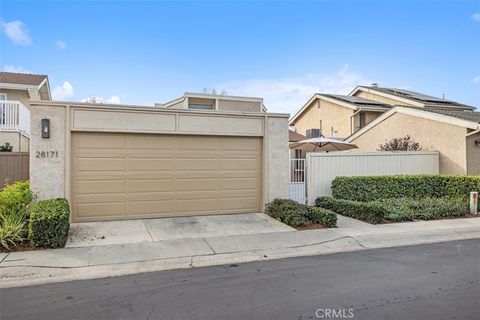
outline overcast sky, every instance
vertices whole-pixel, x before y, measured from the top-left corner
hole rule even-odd
[[[201,92],[206,89],[226,90],[229,95],[262,96],[269,111],[293,113],[316,92],[348,94],[356,85],[377,82],[382,86],[404,88],[450,99],[480,107],[480,1],[435,1],[263,2],[128,2],[87,1],[77,2],[10,1],[0,2],[0,68],[4,70],[48,74],[54,99],[80,101],[90,96],[101,96],[105,102],[150,105],[179,97],[184,92]]]

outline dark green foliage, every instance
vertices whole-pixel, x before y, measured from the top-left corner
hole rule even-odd
[[[0,152],[12,152],[13,150],[13,146],[9,145],[11,144],[7,142],[3,145],[0,145]]]
[[[397,222],[402,221],[425,220],[430,220],[445,217],[460,217],[468,214],[468,201],[463,198],[423,198],[419,199],[405,198],[395,198],[381,199],[369,202],[364,202],[326,197],[318,197],[315,202],[316,206],[331,210],[339,214],[367,222],[375,224],[388,221]]]
[[[320,197],[316,199],[315,204],[316,206],[327,209],[333,211],[338,214],[349,217],[364,221],[369,223],[376,224],[381,223],[387,211],[380,205],[375,203],[367,202],[354,201],[341,199],[337,199],[329,197]]]
[[[386,212],[385,219],[391,221],[431,220],[446,217],[458,217],[463,216],[469,213],[467,200],[462,198],[424,198],[420,199],[400,198],[391,198],[389,199],[383,199],[373,202],[382,206]]]
[[[289,199],[275,199],[266,206],[265,213],[270,216],[290,226],[295,227],[305,226],[314,223],[319,223],[326,227],[336,227],[336,214],[328,210],[317,210],[320,209],[303,205]]]
[[[378,199],[393,198],[432,198],[441,197],[468,198],[470,191],[480,191],[480,176],[455,176],[433,175],[399,175],[395,176],[369,176],[347,177],[337,177],[332,182],[332,189],[333,197],[336,198],[360,201],[373,201]]]
[[[55,248],[64,246],[67,238],[69,227],[69,206],[67,200],[62,198],[54,199],[40,201],[31,209],[29,227],[29,238],[32,244],[36,246]]]

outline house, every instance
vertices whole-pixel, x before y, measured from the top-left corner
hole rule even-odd
[[[467,106],[462,105],[457,108],[453,105],[446,108],[440,108],[436,106],[425,105],[421,107],[396,106],[390,109],[378,117],[346,139],[347,142],[355,143],[359,148],[354,151],[374,151],[387,140],[410,135],[413,140],[419,143],[423,151],[439,151],[439,168],[441,174],[480,175],[480,112],[473,111]]]
[[[71,206],[71,221],[75,222],[199,215],[226,214],[264,211],[265,204],[276,198],[287,198],[289,181],[288,114],[267,113],[261,98],[236,97],[187,93],[182,97],[165,104],[158,104],[154,107],[51,101],[30,101],[32,130],[31,137],[30,170],[31,189],[42,199],[64,197],[68,199]],[[42,136],[42,119],[49,119],[49,136]]]
[[[183,96],[163,104],[159,103],[155,104],[155,107],[160,107],[172,109],[209,110],[227,112],[266,112],[266,108],[263,104],[263,98],[231,96],[201,93],[194,93],[186,92]]]
[[[402,89],[390,88],[384,88],[375,84],[371,86],[357,86],[349,95],[315,94],[290,120],[289,125],[295,128],[296,131],[302,134],[307,134],[307,130],[314,129],[319,129],[324,136],[345,138],[355,133],[367,125],[376,118],[394,106],[402,106],[422,108],[441,108],[451,110],[474,110],[474,107],[441,98],[438,98],[412,91]]]
[[[27,74],[23,73],[0,72],[0,146],[9,143],[13,148],[13,152],[22,151],[28,151],[28,147],[30,131],[30,109],[29,100],[51,100],[51,96],[48,79],[46,75]]]

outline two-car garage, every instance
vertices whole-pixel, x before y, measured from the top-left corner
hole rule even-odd
[[[190,215],[239,213],[244,212],[257,212],[261,211],[262,163],[262,139],[258,137],[237,137],[146,134],[99,133],[72,133],[72,205],[74,221],[83,221]]]

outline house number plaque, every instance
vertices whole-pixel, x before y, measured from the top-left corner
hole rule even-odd
[[[36,151],[36,158],[58,158],[59,156],[58,151]]]

